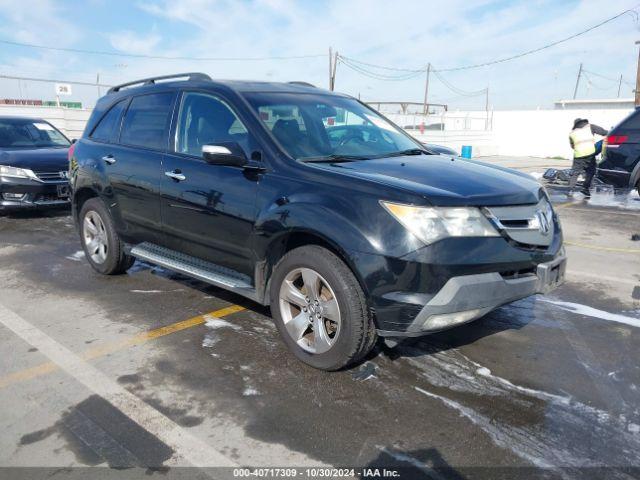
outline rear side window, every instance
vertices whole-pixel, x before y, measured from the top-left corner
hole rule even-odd
[[[614,129],[640,129],[640,109],[637,109],[630,115],[626,118],[619,124]]]
[[[167,144],[166,132],[170,117],[173,93],[160,93],[139,96],[133,98],[125,115],[120,139],[120,143],[127,145],[164,150]]]
[[[118,133],[121,116],[126,104],[126,100],[122,100],[111,107],[109,111],[102,118],[95,128],[90,136],[94,140],[104,142],[113,142],[114,136]]]

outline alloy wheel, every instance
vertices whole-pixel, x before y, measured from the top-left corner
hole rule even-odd
[[[341,324],[341,318],[340,309],[333,288],[320,274],[310,268],[296,268],[287,274],[280,288],[279,299],[280,310],[285,329],[293,340],[304,350],[310,353],[319,354],[326,352],[334,345],[340,332]]]
[[[104,223],[97,212],[90,210],[85,216],[83,222],[83,237],[87,252],[94,263],[101,264],[106,261],[108,252],[108,243],[107,234]]]

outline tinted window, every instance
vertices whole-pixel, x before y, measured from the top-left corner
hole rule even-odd
[[[109,142],[113,140],[115,134],[117,134],[120,123],[121,115],[126,104],[126,100],[123,100],[111,107],[111,109],[102,118],[94,130],[90,137],[95,140]]]
[[[36,148],[59,147],[67,147],[71,144],[63,134],[50,124],[44,121],[21,119],[0,119],[0,147],[5,148]]]
[[[619,124],[614,129],[640,129],[640,108],[626,118]]]
[[[262,121],[279,143],[292,157],[303,160],[318,157],[341,155],[368,158],[382,157],[392,154],[398,154],[406,150],[420,148],[420,144],[375,112],[353,99],[332,95],[298,95],[286,93],[251,93],[246,95],[249,101]]]
[[[166,145],[166,138],[165,133],[171,113],[171,108],[173,93],[161,93],[139,96],[133,98],[125,115],[120,141],[123,144],[158,149],[164,149]]]
[[[215,144],[227,142],[238,142],[247,153],[248,149],[248,139],[247,130],[228,105],[218,98],[207,94],[188,92],[184,94],[178,121],[176,137],[176,152],[197,156],[202,156],[202,146],[208,144]]]

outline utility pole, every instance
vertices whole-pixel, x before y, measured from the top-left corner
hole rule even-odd
[[[330,91],[334,91],[335,87],[335,81],[337,66],[339,54],[337,50],[333,56],[332,64],[333,63],[330,74]],[[330,58],[330,63],[331,61],[331,56]]]
[[[431,68],[431,64],[429,63],[428,63],[426,76],[425,91],[424,97],[423,114],[426,116],[428,113],[428,96],[429,84]]]
[[[489,128],[489,86],[487,86],[486,90],[485,107],[486,113],[485,128],[486,132]]]
[[[332,90],[332,84],[333,66],[333,58],[332,47],[329,47],[329,90]]]
[[[617,98],[620,98],[621,88],[623,77],[621,73],[619,80],[619,84],[618,89]]]
[[[635,96],[635,105],[636,107],[640,106],[640,50],[639,53],[637,71],[636,81]],[[636,45],[640,44],[640,40],[635,42]]]
[[[98,95],[98,100],[101,96],[100,83],[100,76],[98,71],[96,78],[96,82]]]
[[[573,97],[573,99],[576,99],[577,94],[580,81],[583,67],[583,65],[584,64],[580,63],[579,70],[575,87]]]

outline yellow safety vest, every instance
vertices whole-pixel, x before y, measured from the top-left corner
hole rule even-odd
[[[596,150],[594,137],[591,131],[591,127],[588,122],[586,125],[580,128],[573,129],[570,134],[570,138],[573,142],[574,154],[574,158],[580,158],[595,154]]]

